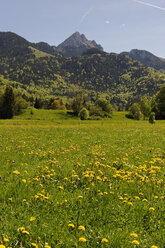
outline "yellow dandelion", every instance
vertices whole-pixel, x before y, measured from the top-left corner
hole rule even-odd
[[[61,186],[58,186],[59,189],[63,190],[65,189]]]
[[[0,248],[5,248],[5,246],[1,244],[0,243]]]
[[[80,237],[79,240],[79,242],[86,242],[87,241],[86,238],[82,237]]]
[[[158,246],[152,245],[151,248],[158,248]]]
[[[24,234],[30,235],[31,234],[27,231],[25,230],[21,232]]]
[[[136,233],[132,233],[131,232],[130,237],[135,238],[139,237],[138,236]]]
[[[45,244],[44,248],[50,248],[52,247],[47,244]]]
[[[82,230],[85,231],[85,227],[82,225],[81,224],[78,228],[78,230]]]
[[[17,230],[22,232],[26,230],[25,229],[24,227],[19,227]]]
[[[76,226],[74,224],[70,223],[69,222],[68,227],[74,228]]]
[[[17,170],[13,171],[13,174],[19,175],[21,173]]]
[[[78,199],[82,199],[83,197],[84,196],[80,195],[79,194]]]
[[[151,212],[155,210],[155,208],[151,207],[150,206],[149,211],[151,211]]]
[[[132,244],[139,245],[140,244],[139,241],[135,240],[134,241],[133,239]]]
[[[32,246],[38,248],[38,245],[34,243],[31,243]]]
[[[30,221],[32,222],[32,221],[36,220],[36,217],[30,217]]]
[[[108,239],[104,238],[102,238],[101,243],[107,243],[108,241]]]
[[[4,239],[4,242],[9,242],[9,239],[4,237],[3,241]]]

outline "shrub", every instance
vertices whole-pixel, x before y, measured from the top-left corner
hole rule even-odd
[[[79,115],[81,120],[87,120],[89,117],[89,113],[87,109],[86,108],[82,108],[80,111]]]
[[[152,111],[149,117],[149,123],[154,124],[155,124],[155,113],[153,112]]]
[[[136,120],[139,120],[143,118],[143,114],[141,112],[140,107],[138,103],[133,103],[131,107],[129,109],[129,114],[128,115],[132,118]]]

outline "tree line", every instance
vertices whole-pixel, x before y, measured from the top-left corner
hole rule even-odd
[[[140,102],[136,103],[133,103],[129,109],[129,112],[128,117],[138,120],[142,119],[151,118],[151,116],[156,116],[154,117],[158,120],[165,119],[165,84],[164,84],[158,93],[151,98],[150,100],[145,96],[141,98]]]

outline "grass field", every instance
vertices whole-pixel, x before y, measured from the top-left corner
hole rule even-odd
[[[133,247],[153,248],[165,246],[165,184],[164,180],[165,174],[165,121],[157,121],[155,125],[150,124],[146,121],[135,121],[126,119],[124,112],[115,112],[112,119],[101,121],[81,121],[77,118],[73,118],[64,111],[55,111],[33,110],[33,114],[28,110],[21,116],[16,117],[12,120],[0,120],[0,248],[9,247],[53,247],[67,248],[74,247],[84,247],[93,248],[97,247],[124,248]]]

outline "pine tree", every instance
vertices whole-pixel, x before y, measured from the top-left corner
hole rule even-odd
[[[1,109],[1,118],[4,119],[9,119],[13,118],[14,112],[14,103],[15,103],[14,99],[14,95],[12,87],[8,86],[6,86],[5,92],[3,96],[2,104]]]

